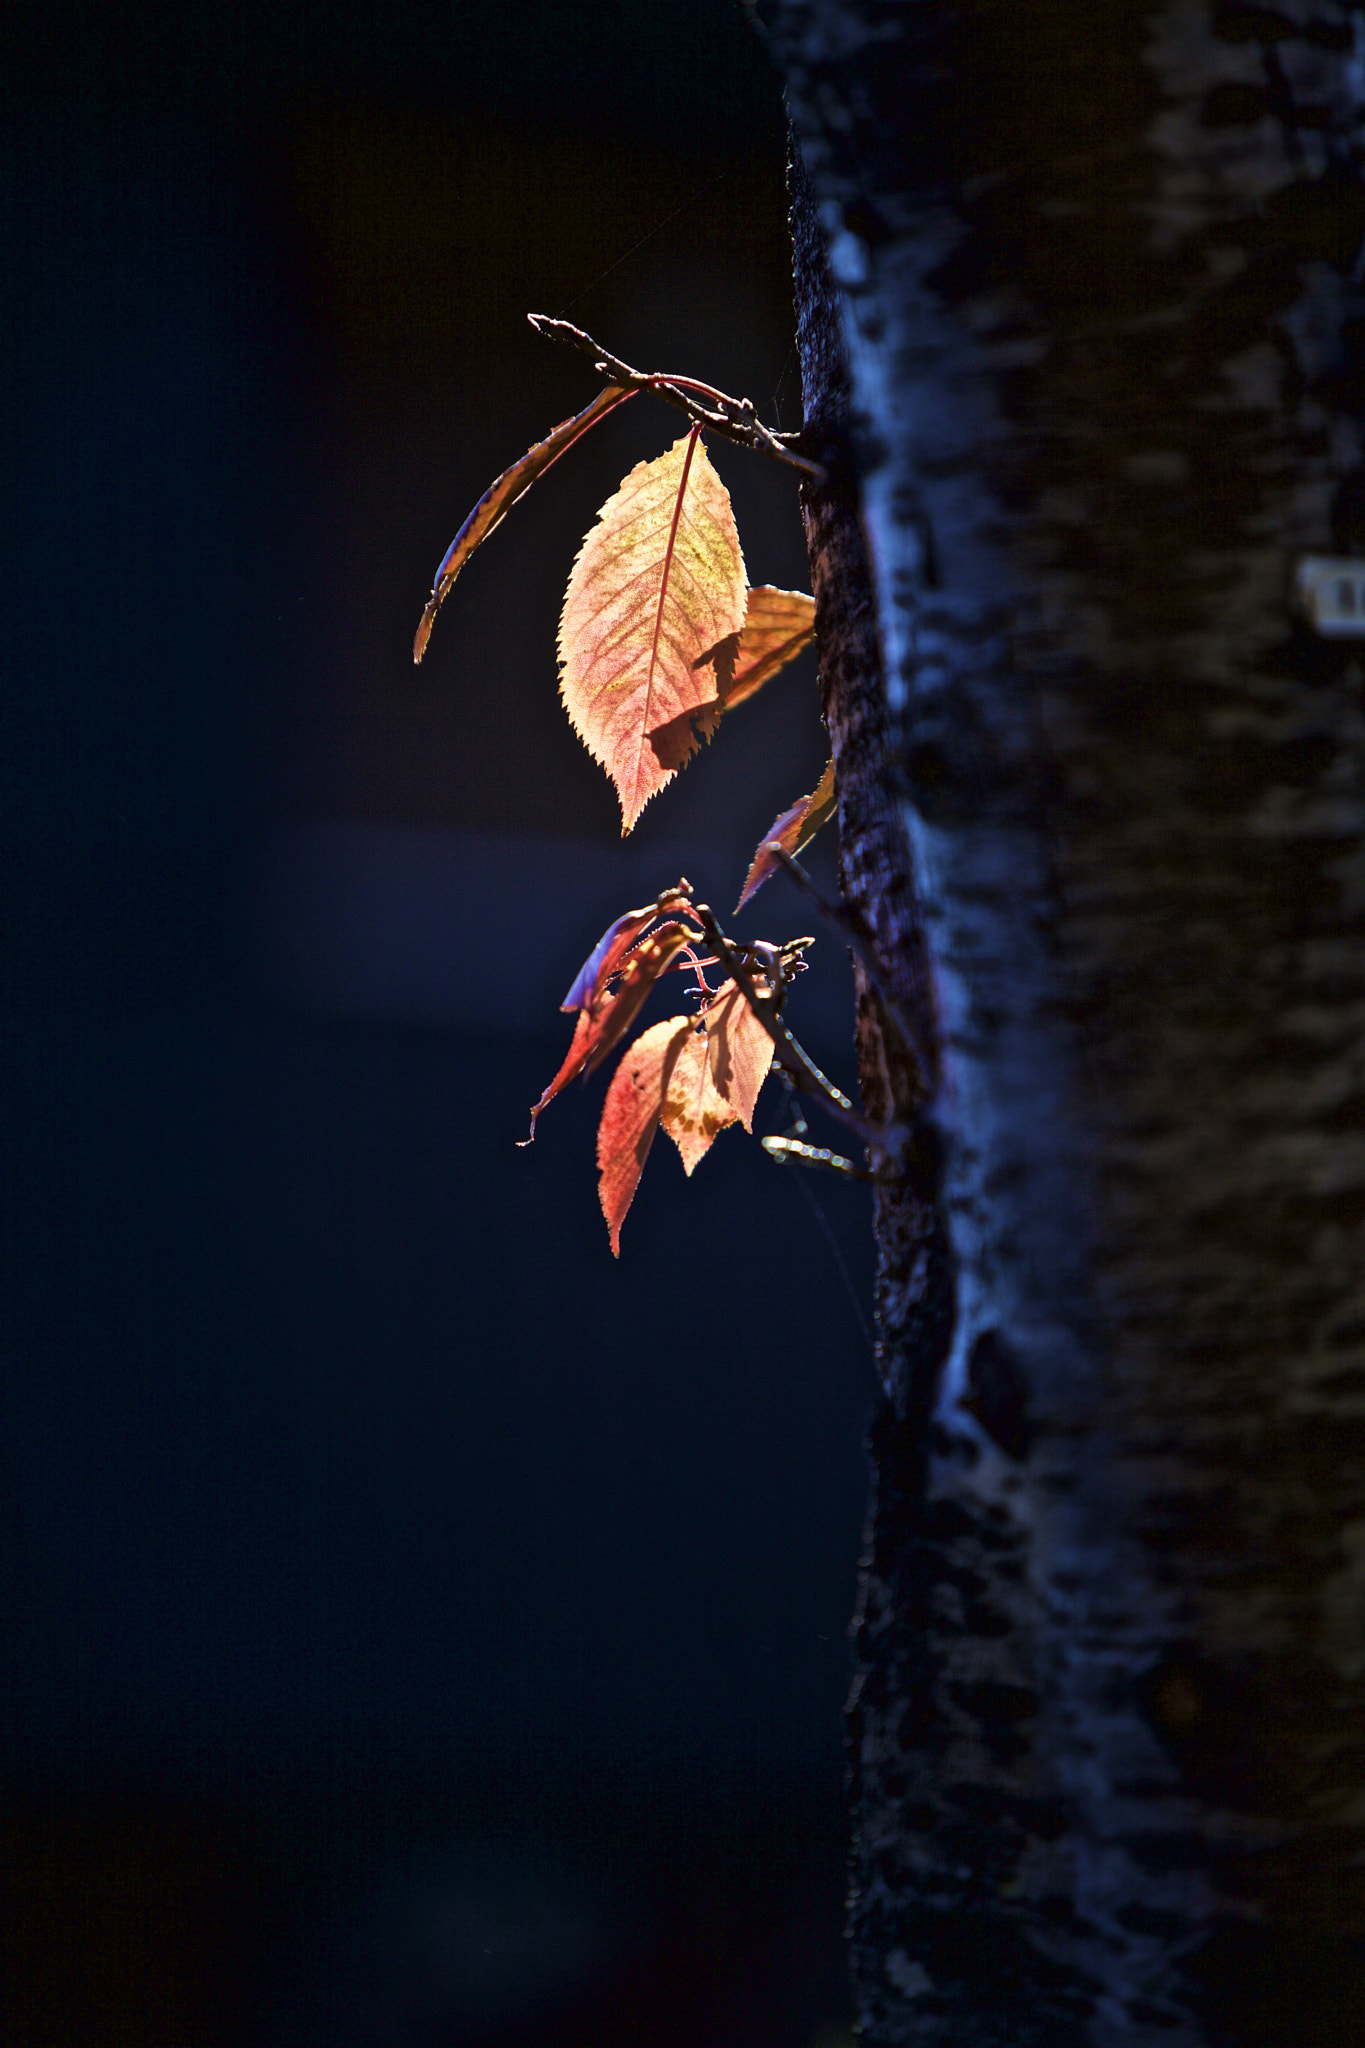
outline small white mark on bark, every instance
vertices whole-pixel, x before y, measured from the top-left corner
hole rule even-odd
[[[869,273],[869,267],[866,249],[859,237],[844,227],[832,240],[829,251],[830,268],[837,282],[846,289],[858,289],[866,283]]]

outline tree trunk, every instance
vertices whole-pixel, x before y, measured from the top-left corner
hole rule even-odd
[[[1289,610],[1290,570],[1302,552],[1365,551],[1360,431],[1365,313],[1356,275],[1365,211],[1356,128],[1365,93],[1362,17],[1332,0],[1072,6],[1068,0],[772,0],[765,13],[799,148],[793,219],[807,434],[831,478],[806,504],[848,900],[863,914],[909,1031],[862,985],[858,1045],[866,1104],[901,1133],[899,1178],[878,1190],[878,1313],[886,1404],[876,1419],[849,1729],[855,1831],[850,1933],[857,2002],[867,2043],[1347,2043],[1365,2039],[1365,732],[1359,642],[1318,640]]]

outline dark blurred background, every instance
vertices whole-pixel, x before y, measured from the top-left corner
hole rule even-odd
[[[871,1371],[857,1303],[868,1291],[867,1206],[860,1190],[800,1184],[731,1132],[688,1184],[662,1140],[613,1263],[595,1197],[592,1145],[601,1078],[554,1105],[531,1152],[514,1146],[569,1034],[556,1003],[607,919],[683,873],[728,906],[763,827],[817,778],[824,755],[810,658],[735,719],[621,847],[615,798],[557,704],[554,622],[577,541],[628,465],[676,438],[678,416],[640,399],[546,478],[469,570],[415,672],[409,643],[436,561],[490,477],[596,388],[588,365],[531,334],[525,312],[568,313],[633,362],[706,377],[795,426],[781,103],[760,41],[732,0],[621,0],[594,8],[279,0],[226,8],[60,3],[11,9],[3,35],[4,701],[3,1721],[0,1725],[0,2008],[7,2042],[402,2048],[464,2042],[830,2048],[843,2039],[841,1733]],[[789,478],[721,445],[752,580],[797,584],[806,571]],[[815,1052],[848,1077],[847,969],[825,935],[791,1013]],[[785,938],[810,922],[782,881],[735,928]]]

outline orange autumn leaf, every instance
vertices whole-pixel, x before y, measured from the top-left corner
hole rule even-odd
[[[538,477],[544,473],[571,445],[616,406],[635,394],[624,386],[606,386],[582,412],[562,422],[492,483],[469,515],[440,563],[414,640],[413,661],[420,664],[426,649],[436,614],[468,558]]]
[[[776,819],[759,846],[750,867],[736,910],[742,909],[778,866],[777,856],[769,849],[774,841],[793,857],[806,845],[832,813],[835,806],[834,763],[830,760],[814,792],[804,797]]]
[[[746,614],[735,657],[734,671],[725,691],[725,707],[727,711],[754,694],[763,684],[804,650],[814,635],[815,601],[811,594],[759,585],[749,590]]]
[[[562,697],[574,728],[616,785],[626,834],[647,804],[699,745],[693,721],[712,726],[720,711],[719,644],[741,632],[748,585],[728,495],[694,429],[659,458],[637,465],[603,507],[573,566],[561,616],[558,641]]]
[[[628,1211],[657,1128],[674,1067],[688,1039],[695,1035],[695,1019],[675,1016],[653,1026],[629,1047],[616,1069],[607,1092],[598,1131],[599,1199],[609,1230],[613,1255],[620,1258],[620,1228]]]

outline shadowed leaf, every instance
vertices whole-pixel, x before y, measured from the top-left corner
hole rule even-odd
[[[735,657],[734,672],[724,692],[724,708],[728,711],[754,694],[772,676],[804,650],[814,636],[815,599],[807,593],[759,585],[749,590],[747,610]]]
[[[661,1112],[662,1125],[678,1147],[688,1177],[709,1149],[719,1131],[737,1120],[739,1112],[718,1089],[712,1074],[710,1035],[696,1028],[694,1019],[671,1020],[693,1026],[677,1051],[665,1080]]]
[[[729,498],[694,430],[657,459],[637,465],[603,507],[574,562],[558,630],[562,696],[575,730],[618,788],[625,833],[631,830],[644,807],[699,744],[691,721],[713,725],[722,696],[714,655],[719,643],[741,631],[747,583]]]
[[[414,640],[413,659],[418,664],[423,658],[437,611],[472,552],[492,532],[519,498],[571,445],[616,406],[635,394],[622,386],[607,386],[582,412],[562,422],[497,479],[474,507],[440,564]]]
[[[598,1130],[599,1199],[610,1234],[613,1256],[620,1257],[620,1228],[628,1211],[658,1125],[675,1066],[689,1039],[695,1036],[695,1019],[675,1016],[651,1027],[629,1048],[618,1065],[608,1089]]]
[[[771,842],[776,842],[793,857],[804,847],[833,812],[835,804],[834,763],[830,760],[815,791],[799,801],[777,819],[764,837],[754,857],[736,911],[743,908],[778,865],[777,857],[770,849]]]
[[[709,1071],[716,1090],[748,1131],[752,1131],[752,1119],[757,1096],[770,1070],[774,1053],[773,1039],[755,1015],[735,982],[725,982],[704,1014],[707,1035]],[[767,994],[766,984],[759,983],[759,995]]]

